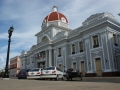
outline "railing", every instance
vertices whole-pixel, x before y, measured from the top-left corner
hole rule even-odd
[[[44,58],[36,59],[38,62],[41,61],[46,61],[46,60],[45,56]]]

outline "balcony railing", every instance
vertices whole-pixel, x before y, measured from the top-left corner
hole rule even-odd
[[[75,54],[75,52],[72,52],[72,54]]]
[[[61,55],[58,55],[58,57],[61,57]]]
[[[118,44],[116,43],[113,44],[116,46],[118,46]]]
[[[94,45],[93,48],[99,47],[99,45]]]
[[[83,50],[80,50],[80,52],[83,52]]]

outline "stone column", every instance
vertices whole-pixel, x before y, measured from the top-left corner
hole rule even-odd
[[[49,52],[49,61],[48,65],[49,67],[52,66],[52,49],[50,49]]]
[[[47,59],[48,55],[47,50],[45,52],[45,67],[49,66],[47,65],[48,61],[48,57]]]
[[[70,49],[69,48],[69,44],[66,44],[65,47],[65,60],[64,65],[65,67],[64,68],[65,70],[69,68],[70,68],[70,61],[68,57],[69,55]]]

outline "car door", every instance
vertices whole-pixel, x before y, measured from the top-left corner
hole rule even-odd
[[[57,67],[56,66],[57,73],[61,79],[63,76],[63,72]]]

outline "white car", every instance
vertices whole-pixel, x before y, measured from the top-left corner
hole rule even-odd
[[[42,71],[42,75],[40,77],[41,79],[45,78],[43,79],[53,79],[58,80],[59,78],[63,79],[63,72],[57,67],[47,67],[46,69],[45,67]]]
[[[36,78],[36,79],[40,78],[42,69],[40,68],[34,68],[36,69],[31,69],[28,73],[27,77],[28,79],[31,78]]]

